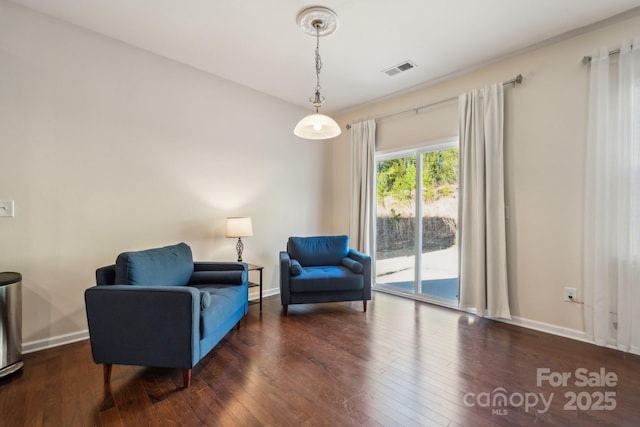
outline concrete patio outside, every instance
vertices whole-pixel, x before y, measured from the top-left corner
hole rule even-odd
[[[424,295],[457,302],[458,288],[458,249],[456,245],[446,249],[422,253],[422,264],[420,293]],[[409,255],[376,259],[376,286],[389,288],[409,293],[413,293],[415,278],[415,255]]]

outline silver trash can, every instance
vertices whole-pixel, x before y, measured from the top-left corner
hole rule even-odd
[[[20,273],[10,272],[0,272],[0,378],[17,371],[23,366],[22,357],[22,291],[21,286],[22,277]]]

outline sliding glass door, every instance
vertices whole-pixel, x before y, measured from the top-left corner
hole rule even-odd
[[[458,214],[458,149],[456,144],[455,146],[422,153],[423,163],[421,229],[421,262],[418,293],[426,297],[457,305],[458,301],[459,279],[457,234]]]
[[[409,295],[450,305],[458,305],[458,258],[457,241],[458,187],[457,179],[458,165],[458,150],[456,141],[424,149],[384,155],[377,158],[376,254],[376,289]]]
[[[395,157],[377,161],[376,253],[376,285],[386,287],[392,290],[411,294],[415,292],[416,264],[415,220],[416,216],[416,160],[419,158],[415,155]]]

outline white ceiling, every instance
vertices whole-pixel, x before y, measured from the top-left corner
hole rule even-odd
[[[306,7],[320,5],[333,9],[341,20],[336,33],[320,39],[320,49],[324,66],[321,74],[322,94],[328,99],[321,111],[328,113],[344,110],[413,87],[426,84],[497,59],[575,29],[589,25],[639,6],[640,0],[326,0],[320,2],[304,0],[11,0],[24,6],[285,100],[312,109],[307,99],[313,95],[315,85],[314,38],[303,33],[296,25],[297,14]],[[410,59],[418,66],[406,72],[390,77],[381,71]],[[590,52],[576,52],[576,59]]]

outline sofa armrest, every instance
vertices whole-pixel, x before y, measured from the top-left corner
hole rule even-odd
[[[234,285],[242,285],[248,282],[248,267],[246,263],[236,262],[194,262],[194,271],[189,281],[189,285],[215,284]]]
[[[349,249],[348,257],[362,264],[363,266],[364,285],[364,289],[365,299],[371,299],[372,278],[371,275],[372,270],[371,265],[371,257],[365,254],[354,249]]]
[[[280,290],[281,302],[284,307],[290,304],[290,273],[291,259],[289,253],[285,251],[281,251],[279,254],[280,280]]]
[[[113,285],[115,281],[115,264],[107,266],[101,267],[96,270],[96,285]]]
[[[145,286],[114,285],[110,286],[95,286],[85,291],[85,301],[93,358],[96,363],[109,364],[123,364],[162,367],[191,368],[199,361],[199,340],[200,291],[195,288],[180,286]]]

